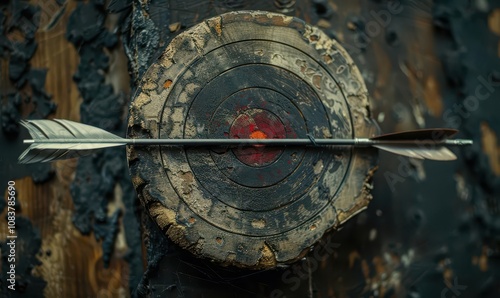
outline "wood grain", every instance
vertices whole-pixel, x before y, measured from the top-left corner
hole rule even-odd
[[[38,256],[42,264],[34,269],[34,274],[47,282],[43,296],[48,297],[129,297],[128,282],[128,263],[118,257],[113,257],[108,268],[103,266],[101,242],[96,240],[93,234],[83,236],[72,223],[73,205],[70,192],[70,185],[74,177],[77,160],[64,160],[52,164],[56,176],[48,182],[40,185],[35,185],[30,177],[15,180],[21,211],[16,215],[28,218],[39,232],[42,239],[42,249]],[[54,117],[79,121],[79,108],[81,100],[77,87],[73,80],[73,75],[77,69],[79,61],[77,50],[65,38],[67,23],[71,13],[77,5],[77,1],[68,1],[64,13],[55,26],[46,30],[42,23],[36,35],[38,48],[31,62],[31,67],[48,69],[45,87],[58,107]],[[116,241],[122,246],[114,251],[124,255],[123,241]],[[0,239],[6,239],[6,229],[0,229]],[[0,220],[1,226],[6,226],[5,211]],[[8,67],[2,67],[2,77],[7,76]],[[48,1],[37,1],[39,5],[53,5]],[[117,203],[114,208],[123,208],[123,204]],[[118,239],[123,239],[123,233],[119,232]],[[22,259],[22,251],[18,257]]]

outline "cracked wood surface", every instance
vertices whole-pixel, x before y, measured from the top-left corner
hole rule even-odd
[[[301,137],[310,132],[317,138],[371,137],[377,132],[368,116],[368,94],[360,73],[344,49],[318,29],[292,17],[264,12],[234,12],[209,19],[175,37],[159,59],[146,73],[131,106],[129,122],[129,137],[164,138],[198,138],[202,137],[225,138],[236,118],[252,110],[280,115],[287,131]],[[130,147],[129,160],[132,175],[144,177],[136,185],[143,205],[171,240],[194,254],[223,264],[256,269],[271,268],[279,264],[291,263],[303,257],[327,231],[337,228],[368,205],[376,151],[369,149],[286,149],[274,163],[263,168],[249,166],[237,161],[239,152],[220,152],[214,155],[207,149],[195,149],[151,147],[147,148]],[[288,169],[285,160],[297,164]],[[275,100],[273,91],[281,94]],[[230,171],[221,175],[227,166]]]

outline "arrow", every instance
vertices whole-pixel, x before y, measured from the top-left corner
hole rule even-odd
[[[55,119],[53,120],[35,120],[21,121],[22,125],[27,128],[33,139],[23,141],[32,145],[19,156],[18,163],[27,163],[46,162],[89,155],[99,149],[126,145],[197,146],[253,146],[257,145],[266,146],[344,146],[367,147],[372,146],[376,148],[397,154],[421,159],[442,160],[456,160],[456,155],[444,146],[453,146],[472,145],[472,140],[457,139],[453,140],[447,139],[459,132],[457,130],[442,128],[415,130],[381,135],[370,138],[338,139],[315,139],[311,137],[304,139],[130,139],[122,138],[99,128],[67,120]]]

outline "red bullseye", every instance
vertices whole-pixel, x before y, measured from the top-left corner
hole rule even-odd
[[[267,139],[267,135],[263,132],[259,130],[257,130],[255,131],[250,134],[250,138],[253,139]]]
[[[278,117],[274,114],[268,111],[260,109],[250,109],[245,111],[236,118],[230,128],[230,137],[242,139],[281,139],[286,138],[286,132],[285,127]],[[234,148],[233,152],[240,161],[250,166],[264,166],[273,163],[281,154],[283,150],[278,148],[267,147],[262,145],[249,146]]]

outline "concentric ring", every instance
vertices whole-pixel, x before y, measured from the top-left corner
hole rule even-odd
[[[364,137],[374,131],[368,116],[367,92],[361,77],[345,50],[318,30],[297,19],[263,12],[237,12],[211,19],[181,34],[173,40],[160,59],[149,70],[132,105],[129,132],[129,137],[178,138],[194,139],[227,138],[308,138],[312,139]],[[198,254],[238,266],[267,267],[296,259],[328,230],[336,226],[365,206],[368,201],[365,179],[373,165],[373,154],[351,148],[311,147],[165,147],[131,148],[128,156],[135,186],[144,204],[159,225],[174,241]]]
[[[322,79],[329,76],[324,68],[299,49],[269,40],[265,41],[246,41],[236,42],[216,48],[190,64],[189,72],[200,74],[208,68],[211,72],[193,77],[187,75],[189,83],[183,81],[184,75],[179,76],[171,91],[173,98],[189,98],[185,104],[167,100],[163,109],[165,119],[173,119],[171,113],[182,107],[185,112],[179,120],[184,129],[179,131],[182,138],[223,138],[238,112],[249,108],[268,109],[272,112],[281,113],[280,120],[290,124],[293,135],[299,138],[307,138],[309,134],[316,138],[332,137],[334,125],[337,130],[335,138],[352,138],[350,118],[327,114],[323,104],[324,99],[302,78],[308,69],[316,69]],[[187,148],[183,154],[172,154],[171,150],[162,149],[167,176],[175,168],[188,165],[196,180],[196,187],[185,195],[182,184],[173,187],[188,206],[194,208],[199,197],[212,197],[213,210],[229,210],[235,217],[214,216],[201,211],[198,215],[203,218],[210,218],[210,223],[221,229],[240,234],[258,236],[275,235],[294,228],[320,212],[330,202],[329,191],[313,198],[308,193],[310,187],[317,184],[327,167],[317,167],[316,173],[312,167],[320,161],[325,165],[331,165],[341,178],[346,175],[350,158],[350,149],[337,151],[340,157],[333,163],[333,156],[329,150],[297,148],[287,148],[278,161],[263,169],[259,167],[250,167],[238,161],[234,154],[213,155],[208,148]],[[206,127],[218,109],[225,117],[216,118],[228,129],[207,135]],[[233,100],[225,100],[240,90],[255,90],[253,100],[245,103]],[[271,52],[287,52],[296,65],[283,65]],[[238,59],[219,64],[217,56],[238,51]],[[175,125],[167,123],[160,131],[160,139],[171,135]],[[302,220],[292,222],[283,217],[285,213],[298,214]],[[186,95],[188,83],[199,86],[196,93]],[[338,189],[343,179],[338,179],[336,183],[324,184],[325,188]],[[257,45],[268,49],[266,54],[256,54],[254,49]],[[338,94],[338,99],[348,111],[348,106],[342,94]],[[266,89],[282,95],[275,98],[267,94]],[[251,212],[253,218],[246,220],[241,212]],[[264,222],[263,228],[255,228],[254,221]]]

